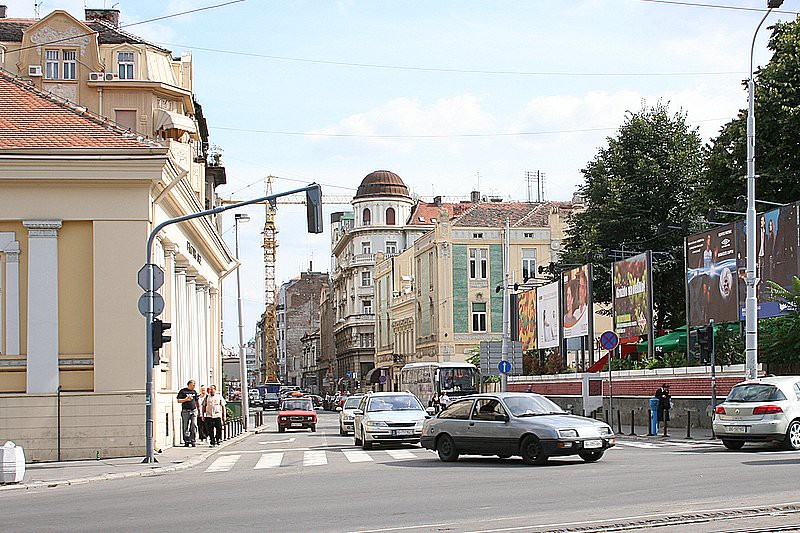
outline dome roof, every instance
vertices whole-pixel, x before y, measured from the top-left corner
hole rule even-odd
[[[400,177],[396,174],[390,171],[384,170],[377,170],[367,175],[362,181],[358,189],[354,199],[373,197],[397,196],[406,198],[410,198],[409,190]]]

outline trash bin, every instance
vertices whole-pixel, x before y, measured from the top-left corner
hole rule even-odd
[[[0,450],[0,484],[13,483],[18,483],[22,481],[25,473],[25,459],[23,447],[16,446],[12,441],[7,441]]]
[[[651,415],[651,420],[650,435],[658,435],[658,412],[660,400],[661,399],[653,397],[655,398],[650,398],[649,403]]]

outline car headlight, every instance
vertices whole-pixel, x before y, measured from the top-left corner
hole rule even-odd
[[[386,423],[387,422],[379,421],[367,421],[366,424],[369,427],[388,427]]]
[[[421,429],[423,426],[424,421],[419,421],[415,423],[415,429]]]
[[[608,426],[602,426],[604,427],[600,427],[599,431],[600,435],[610,435],[613,433],[612,429]]]
[[[559,430],[558,433],[560,437],[565,438],[577,438],[578,434],[577,430],[573,429],[565,429],[563,430]]]
[[[343,418],[343,420],[347,421],[351,421],[355,418],[353,416],[349,415],[345,415]]]

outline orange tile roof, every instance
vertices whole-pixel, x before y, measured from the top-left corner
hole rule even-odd
[[[440,216],[440,208],[446,209],[451,219],[462,214],[474,204],[468,202],[460,203],[442,203],[441,208],[434,203],[429,203],[420,201],[415,205],[408,223],[411,225],[430,225],[435,224],[435,220]]]
[[[85,109],[35,88],[18,79],[4,71],[0,70],[0,150],[18,149],[84,149],[88,148],[105,149],[126,149],[141,150],[151,148],[161,148],[160,144],[145,138],[138,138],[111,123],[107,123],[100,117],[87,113]]]

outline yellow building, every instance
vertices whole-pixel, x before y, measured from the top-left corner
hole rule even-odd
[[[214,206],[214,188],[225,181],[224,167],[207,166],[207,128],[191,93],[191,58],[172,59],[171,53],[116,29],[117,10],[86,11],[97,20],[84,23],[59,10],[38,21],[0,18],[0,130],[0,416],[0,440],[12,440],[25,447],[28,460],[55,460],[59,440],[62,460],[145,454],[145,321],[136,308],[141,293],[135,274],[143,265],[148,234],[159,222]],[[156,376],[156,449],[180,443],[180,417],[174,395],[189,379],[221,385],[220,282],[236,265],[220,234],[217,219],[202,218],[167,227],[158,235],[152,257],[165,270],[163,321],[172,323],[172,342],[164,346]]]

